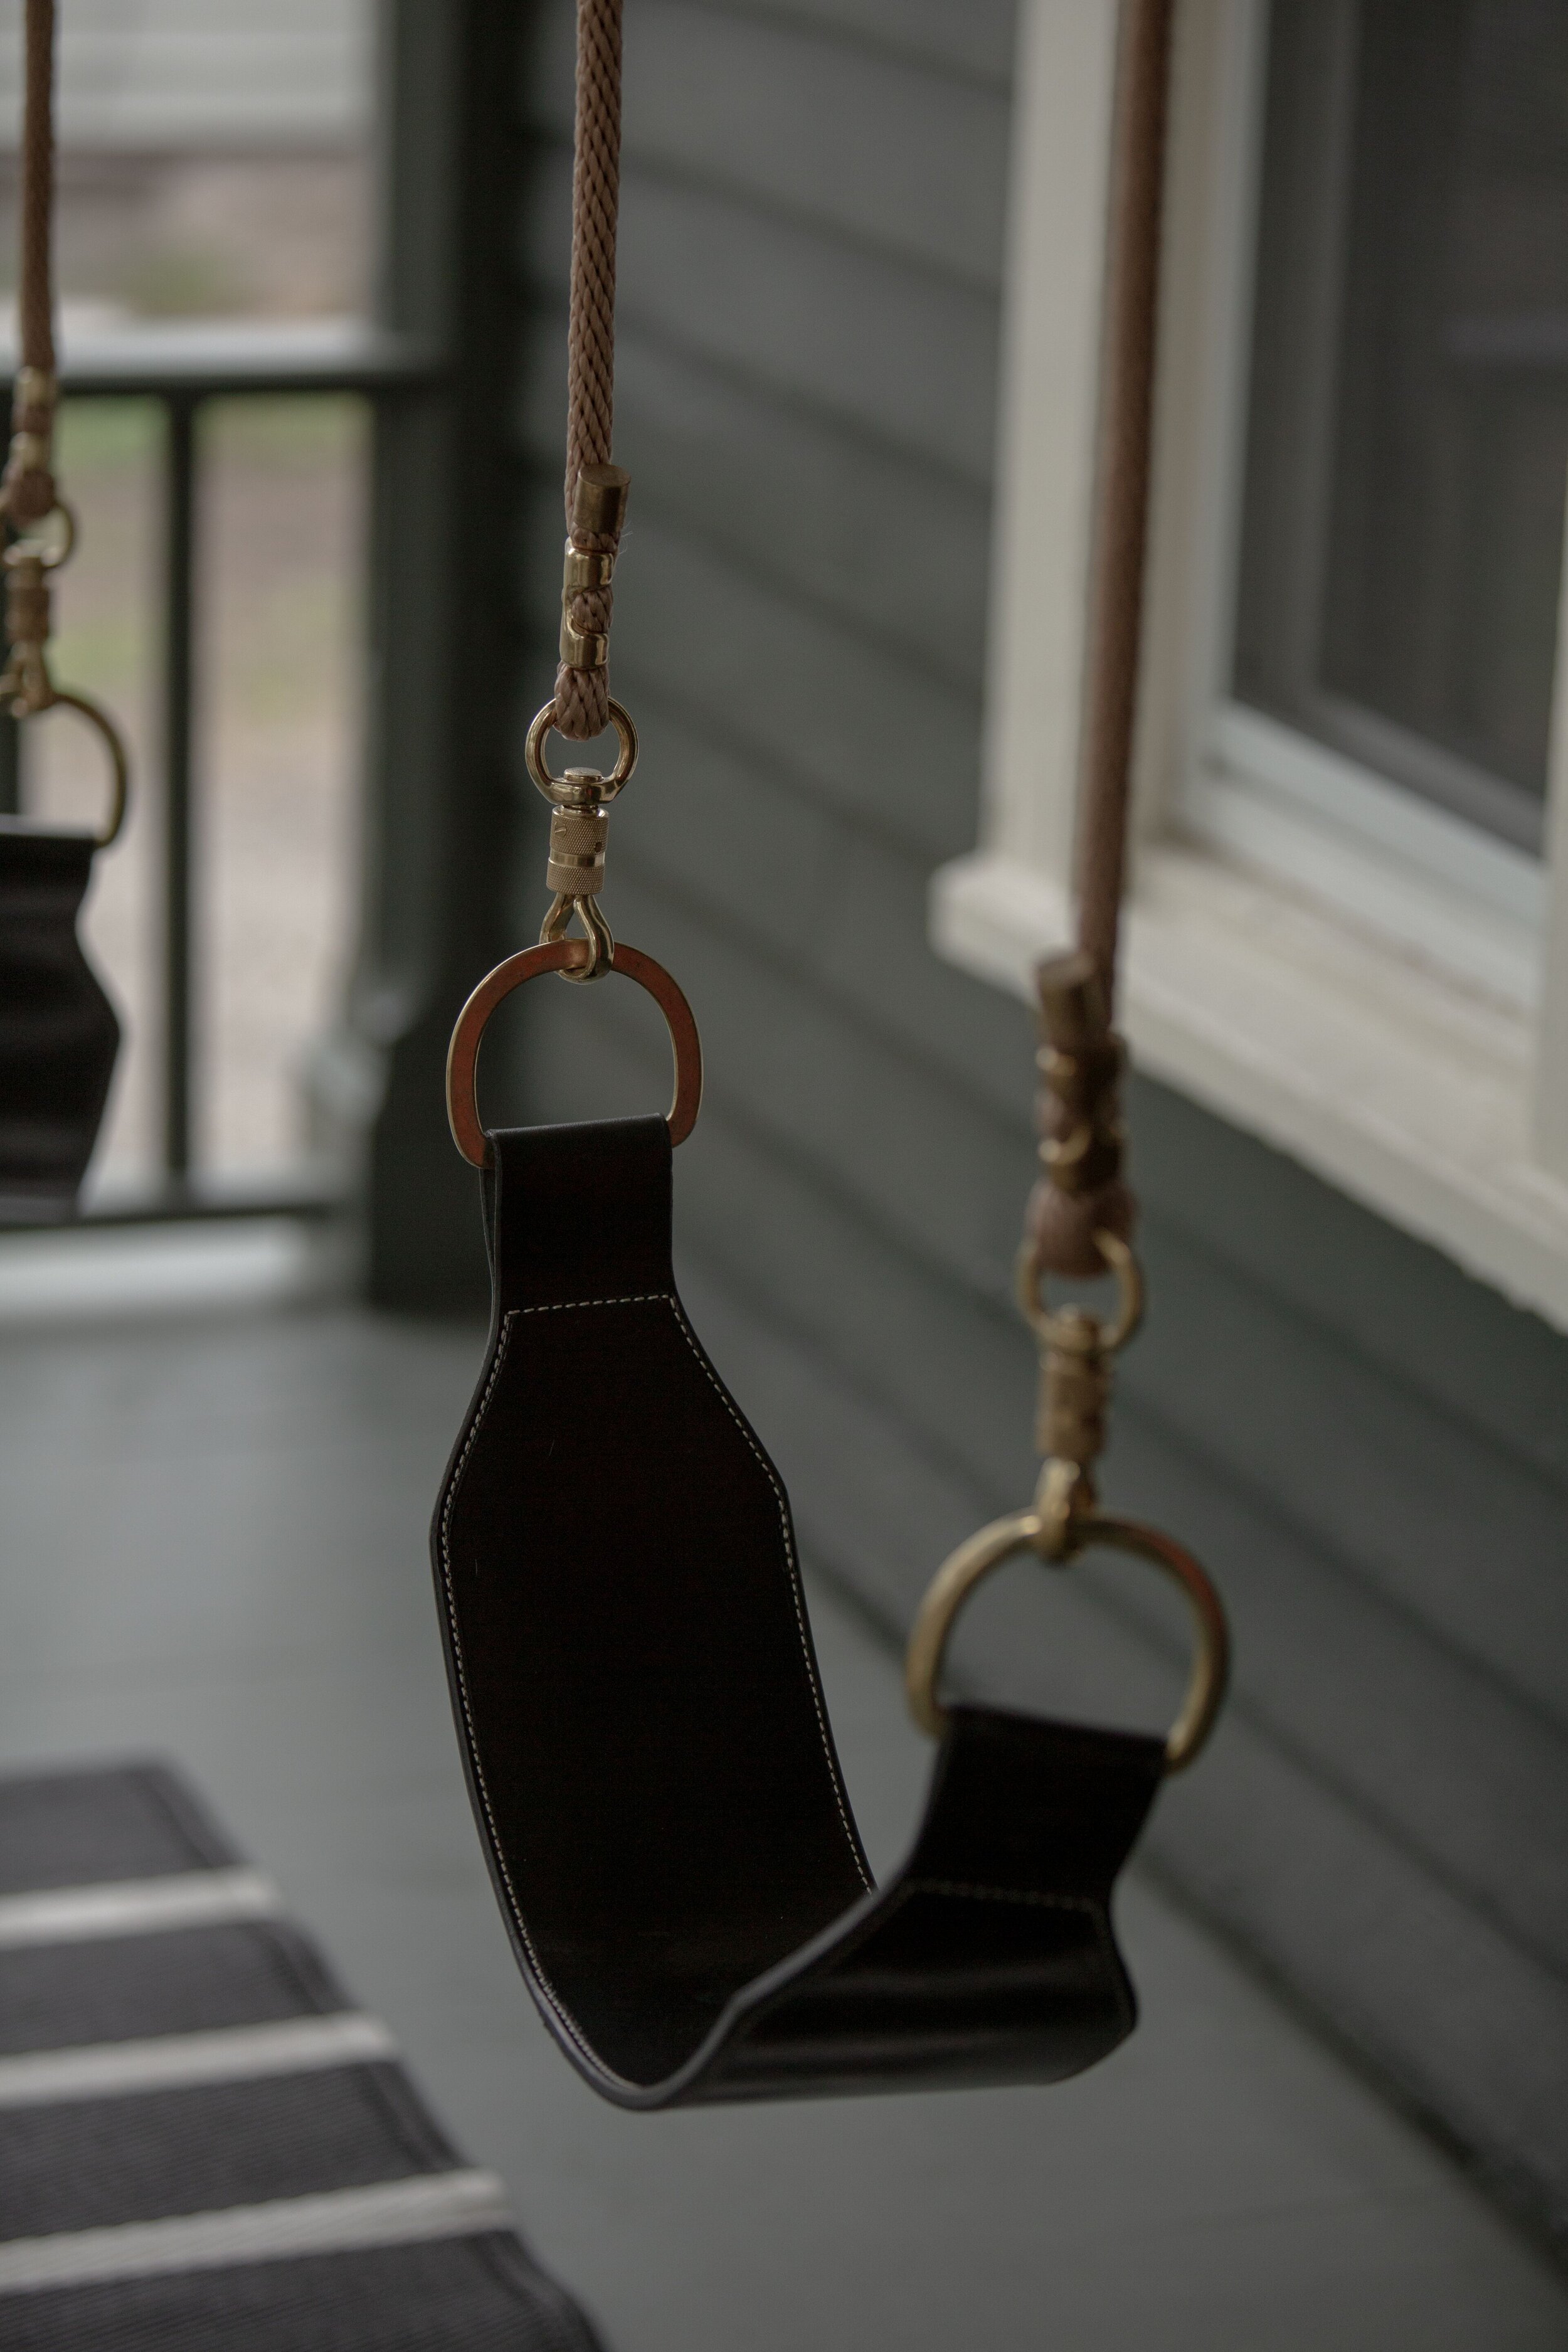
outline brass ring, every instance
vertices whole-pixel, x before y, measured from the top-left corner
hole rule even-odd
[[[1229,1644],[1226,1621],[1216,1592],[1199,1563],[1180,1544],[1144,1524],[1091,1511],[1076,1522],[1070,1548],[1060,1559],[1050,1558],[1053,1532],[1040,1512],[1033,1508],[993,1522],[955,1549],[937,1572],[919,1609],[906,1654],[906,1691],[916,1724],[936,1738],[943,1736],[948,1714],[936,1695],[946,1644],[961,1605],[978,1583],[1002,1562],[1026,1549],[1053,1565],[1065,1565],[1097,1542],[1149,1561],[1181,1585],[1195,1620],[1197,1647],[1182,1709],[1165,1742],[1165,1771],[1178,1771],[1195,1759],[1208,1738],[1224,1699],[1228,1675]]]
[[[1092,1236],[1109,1272],[1115,1278],[1118,1293],[1117,1318],[1110,1329],[1102,1333],[1100,1344],[1105,1354],[1115,1354],[1133,1338],[1142,1319],[1144,1302],[1142,1280],[1135,1255],[1124,1240],[1108,1230],[1097,1229]],[[1041,1291],[1045,1270],[1036,1248],[1026,1241],[1017,1256],[1016,1284],[1017,1302],[1023,1316],[1042,1343],[1052,1338],[1052,1315]]]
[[[129,755],[123,740],[110,717],[89,698],[49,686],[48,699],[31,708],[17,709],[8,698],[0,701],[0,710],[9,707],[11,715],[20,720],[38,717],[58,707],[74,710],[95,730],[108,751],[110,766],[110,794],[109,814],[103,829],[95,835],[97,848],[110,847],[121,831],[128,810],[130,785]]]
[[[492,1012],[514,989],[546,972],[566,972],[589,961],[592,950],[587,940],[563,938],[525,950],[503,961],[476,988],[459,1013],[448,1047],[446,1084],[449,1124],[458,1151],[472,1166],[486,1167],[490,1158],[489,1140],[479,1119],[476,1087],[478,1055],[484,1029]],[[675,1091],[668,1118],[672,1147],[682,1142],[693,1130],[700,1103],[702,1078],[700,1042],[690,1007],[676,982],[654,959],[623,943],[616,943],[608,968],[634,981],[652,995],[665,1017],[675,1057]]]
[[[556,719],[558,705],[552,696],[531,721],[525,742],[525,764],[531,779],[552,805],[557,805],[559,792],[565,780],[552,775],[543,759],[545,740]],[[598,779],[603,789],[598,795],[601,803],[619,792],[634,772],[639,752],[637,728],[624,706],[611,698],[608,706],[609,719],[616,732],[619,748],[616,765],[609,776]]]

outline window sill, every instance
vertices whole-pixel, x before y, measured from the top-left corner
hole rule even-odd
[[[1166,842],[1144,852],[1127,922],[1126,973],[1120,1021],[1137,1066],[1269,1142],[1559,1328],[1568,1330],[1568,1187],[1533,1163],[1530,1148],[1532,1031],[1528,1016],[1353,932],[1286,891],[1201,850]],[[984,850],[943,867],[932,884],[932,942],[951,962],[1029,999],[1033,961],[1070,935],[1066,894],[1048,877],[1009,857]]]

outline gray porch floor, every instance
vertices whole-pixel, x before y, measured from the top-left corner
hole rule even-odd
[[[526,2235],[594,2313],[613,2352],[944,2352],[1036,2346],[1087,2352],[1542,2352],[1568,2344],[1568,2287],[1468,2187],[1459,2173],[1135,1873],[1120,1915],[1144,2012],[1139,2034],[1108,2064],[1065,2088],[629,2118],[599,2104],[548,2045],[514,1973],[470,1825],[447,1715],[424,1548],[429,1503],[479,1354],[479,1337],[319,1308],[0,1331],[0,1759],[18,1763],[156,1751],[179,1761],[318,1933],[362,2000],[390,2020],[465,2153],[507,2176]],[[904,1719],[895,1662],[823,1591],[812,1604],[844,1764],[875,1862],[891,1860],[918,1808],[928,1749]]]

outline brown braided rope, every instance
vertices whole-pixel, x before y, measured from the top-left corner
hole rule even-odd
[[[578,477],[584,467],[607,466],[611,459],[614,398],[614,323],[621,120],[622,0],[579,0],[568,366],[568,416],[565,507],[573,545],[585,552],[615,554],[619,534],[572,530]],[[579,669],[562,663],[555,680],[556,730],[572,740],[590,740],[608,724],[608,667]],[[607,635],[613,609],[613,588],[579,589],[569,600],[568,618],[584,634]]]
[[[1066,1277],[1086,1278],[1104,1270],[1097,1232],[1130,1239],[1137,1211],[1122,1175],[1121,1050],[1111,1028],[1129,828],[1150,495],[1164,159],[1173,29],[1173,0],[1121,0],[1111,148],[1105,299],[1077,846],[1078,952],[1044,962],[1037,973],[1044,1034],[1037,1116],[1042,1169],[1026,1212],[1026,1248],[1039,1269]]]
[[[1113,1011],[1134,742],[1150,487],[1164,159],[1173,0],[1123,0],[1113,125],[1094,535],[1084,704],[1077,868],[1079,944],[1099,969],[1108,1012]]]
[[[53,92],[55,31],[55,0],[26,0],[24,120],[22,135],[18,287],[18,364],[13,407],[13,441],[0,490],[0,508],[15,527],[24,530],[48,516],[58,500],[52,465],[56,365],[52,272],[52,225],[54,189]]]

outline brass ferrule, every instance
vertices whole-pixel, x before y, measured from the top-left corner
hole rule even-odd
[[[610,811],[604,807],[557,806],[552,810],[546,885],[551,891],[571,898],[595,897],[602,888]]]
[[[43,562],[35,556],[14,560],[6,566],[5,625],[7,641],[13,646],[42,646],[47,642],[51,629],[51,592]]]
[[[600,552],[577,549],[569,539],[565,544],[563,582],[563,597],[585,591],[606,588],[613,583],[616,558],[612,551]]]
[[[45,411],[52,415],[58,402],[58,378],[50,372],[25,365],[16,372],[13,392],[13,415],[19,419],[29,412]]]
[[[1103,1045],[1110,1034],[1103,986],[1092,961],[1079,950],[1047,958],[1037,966],[1037,977],[1042,1025],[1048,1046],[1076,1055]]]
[[[609,637],[606,632],[583,632],[572,623],[568,609],[571,591],[563,595],[563,610],[559,640],[559,655],[561,661],[570,667],[579,669],[593,669],[607,667],[609,656]]]
[[[570,527],[574,539],[604,535],[617,539],[624,526],[629,488],[629,474],[615,465],[592,465],[582,467],[574,486]]]

